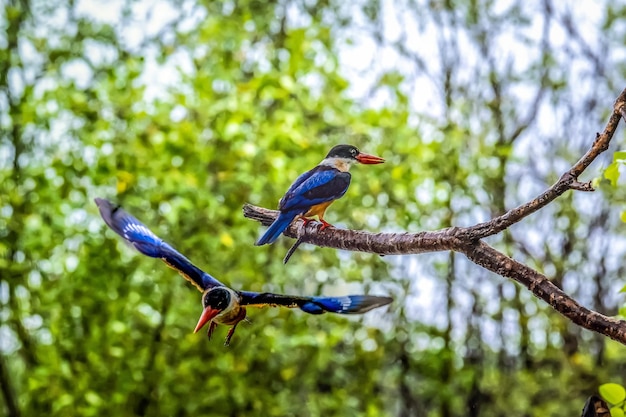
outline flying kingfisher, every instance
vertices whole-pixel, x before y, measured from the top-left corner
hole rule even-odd
[[[321,162],[314,168],[299,176],[279,202],[279,215],[263,235],[258,240],[255,245],[272,244],[297,216],[302,216],[305,224],[311,221],[311,217],[317,216],[322,224],[320,231],[332,225],[325,221],[323,217],[328,206],[345,194],[349,186],[351,178],[349,170],[354,163],[369,164],[379,164],[384,162],[383,158],[360,152],[355,146],[342,144],[332,148]]]
[[[147,256],[161,259],[169,266],[177,271],[186,279],[203,292],[202,299],[203,311],[193,333],[197,332],[209,322],[208,335],[210,339],[217,325],[222,324],[231,326],[226,338],[225,345],[229,344],[238,323],[246,318],[246,306],[282,306],[290,308],[299,308],[308,314],[321,314],[328,312],[343,314],[359,314],[390,303],[392,298],[383,296],[351,295],[340,297],[306,296],[296,296],[235,290],[228,287],[194,265],[188,259],[167,243],[158,237],[142,223],[119,206],[113,204],[106,199],[96,198],[95,201],[106,224],[140,252]]]

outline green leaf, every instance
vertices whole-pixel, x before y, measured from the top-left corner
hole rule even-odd
[[[626,210],[625,210],[620,213],[620,218],[622,222],[626,223]]]
[[[604,173],[604,177],[610,181],[612,186],[616,186],[620,175],[618,166],[617,162],[612,162],[605,171]]]
[[[621,385],[614,383],[607,383],[599,386],[599,392],[602,397],[609,403],[613,405],[619,404],[623,402],[626,398],[626,389]]]
[[[610,410],[611,417],[624,417],[625,415],[624,410],[620,407],[611,407]]]
[[[626,151],[618,151],[614,153],[613,157],[613,161],[625,161],[626,159]]]

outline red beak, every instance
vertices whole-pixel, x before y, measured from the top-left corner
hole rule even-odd
[[[384,159],[376,156],[363,153],[359,153],[356,157],[356,158],[359,163],[366,164],[378,164],[383,163],[386,161]]]
[[[193,333],[197,333],[205,324],[209,322],[216,316],[221,312],[221,310],[213,309],[210,307],[206,307],[203,311],[196,326]]]

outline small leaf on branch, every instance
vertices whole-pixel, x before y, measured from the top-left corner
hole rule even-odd
[[[621,385],[614,383],[607,383],[599,386],[599,392],[602,397],[609,403],[613,405],[617,405],[623,403],[626,398],[626,389]]]
[[[619,167],[621,165],[626,165],[626,151],[616,151],[613,156],[613,161],[607,168],[604,173],[604,177],[610,181],[612,186],[616,186],[620,176]]]
[[[614,162],[610,164],[604,173],[604,177],[610,181],[612,186],[616,186],[620,175],[618,166],[617,162],[614,161]]]

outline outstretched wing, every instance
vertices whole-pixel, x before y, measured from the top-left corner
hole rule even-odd
[[[279,205],[279,209],[284,212],[299,209],[306,211],[311,207],[322,203],[332,201],[339,198],[344,195],[348,188],[350,183],[351,177],[348,172],[343,172],[331,167],[325,166],[319,166],[301,175],[292,185],[281,200]]]
[[[392,302],[392,298],[380,296],[358,295],[351,295],[340,297],[325,297],[321,296],[309,297],[292,296],[279,294],[240,291],[241,305],[263,306],[267,305],[272,306],[281,306],[289,308],[298,308],[310,314],[321,314],[328,312],[343,314],[360,314],[388,304]]]
[[[94,200],[99,208],[102,217],[107,225],[141,253],[150,257],[162,259],[167,265],[176,270],[186,279],[197,287],[201,291],[217,286],[224,286],[217,280],[194,265],[190,261],[171,246],[158,237],[142,223],[119,206],[99,197]]]

